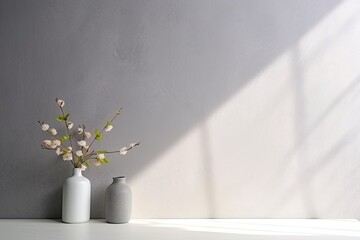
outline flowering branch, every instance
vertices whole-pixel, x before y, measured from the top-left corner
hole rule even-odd
[[[46,131],[52,137],[56,139],[52,141],[48,140],[44,140],[41,145],[42,148],[44,149],[51,150],[55,150],[57,154],[58,155],[59,155],[65,151],[67,152],[71,152],[72,154],[72,148],[71,150],[68,148],[62,145],[62,143],[60,139],[56,136],[57,132],[56,129],[52,128],[53,129],[49,129],[49,125],[42,122],[38,121],[43,131]],[[75,167],[75,164],[72,160],[71,162],[74,167]],[[62,147],[63,149],[62,151],[59,147]]]
[[[130,150],[136,146],[140,145],[140,142],[136,142],[138,143],[134,143],[130,144],[130,147],[124,147],[118,151],[108,151],[105,153],[111,153],[109,154],[114,153],[119,153],[123,155],[124,155]]]
[[[98,166],[104,163],[109,163],[109,159],[106,159],[105,154],[121,153],[119,154],[124,155],[134,147],[139,145],[140,142],[130,144],[129,147],[124,147],[117,151],[100,150],[96,151],[92,150],[91,148],[95,141],[101,141],[103,132],[107,132],[111,131],[113,127],[112,123],[120,114],[121,108],[117,111],[115,115],[111,120],[106,122],[105,126],[99,131],[97,128],[94,132],[94,137],[89,145],[87,145],[86,140],[91,138],[91,133],[84,130],[86,129],[84,124],[78,126],[77,132],[79,141],[77,141],[78,148],[79,150],[74,149],[72,142],[72,138],[77,138],[71,134],[69,130],[73,128],[73,123],[69,121],[70,113],[65,114],[64,109],[65,102],[63,100],[56,98],[56,104],[60,107],[61,113],[56,119],[59,121],[64,121],[67,133],[68,134],[60,138],[56,136],[57,132],[55,128],[50,128],[48,124],[38,121],[43,131],[45,131],[52,136],[56,140],[44,140],[41,145],[42,149],[55,151],[58,156],[62,155],[63,161],[70,161],[75,168],[80,168],[83,170],[90,166],[89,160],[95,160],[93,165]],[[64,146],[62,143],[69,139],[69,147]]]
[[[112,128],[112,122],[117,118],[115,117],[119,116],[122,109],[122,106],[116,113],[115,115],[111,120],[110,122],[109,120],[100,132],[97,132],[95,129],[95,133],[96,133],[93,140],[91,142],[88,149],[86,150],[85,154],[87,153],[92,145],[95,141],[95,140],[99,140],[99,142],[102,138],[102,135],[103,131],[108,129],[109,132]]]
[[[71,161],[75,167],[75,165],[74,156],[72,143],[71,138],[70,129],[72,128],[73,124],[70,122],[68,122],[68,117],[69,119],[70,114],[65,115],[64,110],[63,112],[63,108],[65,104],[65,102],[64,101],[57,98],[55,100],[57,103],[61,111],[63,119],[64,119],[65,126],[68,134],[68,137],[69,143],[71,147],[71,153],[72,157]]]

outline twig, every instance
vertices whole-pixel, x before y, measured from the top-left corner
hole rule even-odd
[[[68,124],[66,117],[65,119],[65,115],[62,107],[59,105],[61,111],[64,118],[64,120],[67,131],[69,138],[69,142],[72,149],[71,153],[72,155],[73,160],[70,161],[73,163],[73,164],[75,168],[75,160],[73,151],[74,149],[72,145],[70,130],[69,130],[68,126],[67,122]]]
[[[118,115],[120,115],[120,113],[118,113],[122,110],[122,106],[115,115],[110,122],[111,123],[115,120]],[[96,139],[96,135],[95,135],[93,140],[91,142],[88,149],[86,150],[85,154],[87,153],[92,145]],[[101,130],[99,134],[103,134],[102,133],[105,129],[107,125],[106,123],[105,125],[102,130]]]

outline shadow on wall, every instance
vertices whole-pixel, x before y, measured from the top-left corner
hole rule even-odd
[[[56,110],[49,112],[49,100],[61,95],[71,106],[71,111],[78,115],[72,120],[91,119],[86,123],[90,129],[98,126],[99,121],[107,119],[109,110],[118,108],[117,103],[122,103],[125,108],[118,131],[114,131],[102,144],[116,149],[130,139],[142,141],[142,146],[127,156],[126,161],[112,162],[112,166],[101,169],[89,169],[89,176],[93,185],[92,218],[103,217],[103,194],[103,190],[112,180],[108,176],[119,175],[119,169],[132,179],[192,127],[199,124],[220,105],[248,83],[251,78],[261,71],[287,48],[291,46],[305,33],[336,7],[340,1],[307,1],[217,1],[213,2],[203,1],[178,2],[134,1],[102,2],[96,1],[69,3],[59,2],[53,3],[38,1],[31,3],[24,0],[20,6],[8,0],[1,3],[0,9],[7,9],[0,16],[0,45],[3,51],[0,61],[3,69],[0,75],[1,81],[0,112],[4,125],[9,126],[1,137],[1,158],[12,154],[14,163],[1,162],[0,217],[50,217],[59,218],[59,201],[42,212],[40,204],[28,211],[29,204],[23,204],[23,198],[33,192],[30,187],[20,192],[7,186],[15,184],[31,175],[33,183],[42,182],[29,202],[52,204],[54,199],[49,196],[54,186],[59,187],[65,172],[50,166],[52,172],[41,182],[42,176],[32,174],[44,170],[43,160],[47,155],[40,151],[30,151],[36,162],[35,166],[29,166],[23,156],[28,154],[28,150],[37,148],[41,133],[27,129],[36,128],[35,122],[39,117],[52,120]],[[210,215],[215,216],[217,212],[212,203],[211,176],[212,168],[210,155],[207,149],[206,125],[203,129],[204,164],[207,174]],[[21,138],[32,143],[14,153],[14,148],[5,146],[5,142],[11,145]],[[21,179],[3,177],[13,171],[23,174]],[[6,206],[17,205],[19,210],[14,213]],[[21,124],[26,140],[16,127]],[[27,166],[33,170],[29,174]],[[24,125],[23,115],[27,116]]]

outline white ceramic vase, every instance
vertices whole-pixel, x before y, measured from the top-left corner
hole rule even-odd
[[[68,223],[80,223],[89,221],[90,217],[90,208],[91,190],[91,186],[90,182],[86,177],[82,176],[82,172],[80,168],[74,168],[73,176],[65,180],[63,185],[62,208],[62,221]]]

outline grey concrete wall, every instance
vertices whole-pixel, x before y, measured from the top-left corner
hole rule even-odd
[[[41,150],[40,143],[45,137],[35,121],[44,120],[60,128],[54,117],[59,113],[53,98],[58,97],[65,99],[66,107],[75,123],[85,123],[90,130],[98,127],[112,116],[114,110],[121,106],[125,108],[111,133],[105,136],[99,148],[117,149],[133,141],[142,141],[142,145],[124,157],[113,155],[108,166],[90,168],[85,174],[92,183],[92,218],[104,217],[104,189],[111,181],[112,176],[126,175],[134,193],[134,217],[360,217],[359,201],[360,189],[349,184],[359,182],[358,161],[360,154],[356,143],[359,98],[350,98],[345,106],[347,110],[326,121],[332,115],[332,111],[357,85],[353,78],[359,71],[351,52],[359,52],[358,41],[358,3],[333,0],[305,1],[246,1],[224,0],[169,1],[161,0],[80,1],[2,0],[0,4],[0,116],[1,122],[0,147],[0,218],[61,218],[61,187],[63,180],[71,175],[71,167],[52,153]],[[324,128],[313,143],[313,132],[324,124]],[[338,134],[327,136],[336,127]],[[346,36],[347,41],[339,41],[338,36]],[[309,57],[310,49],[316,53]],[[337,157],[329,164],[332,155]],[[341,155],[343,149],[351,149]]]

